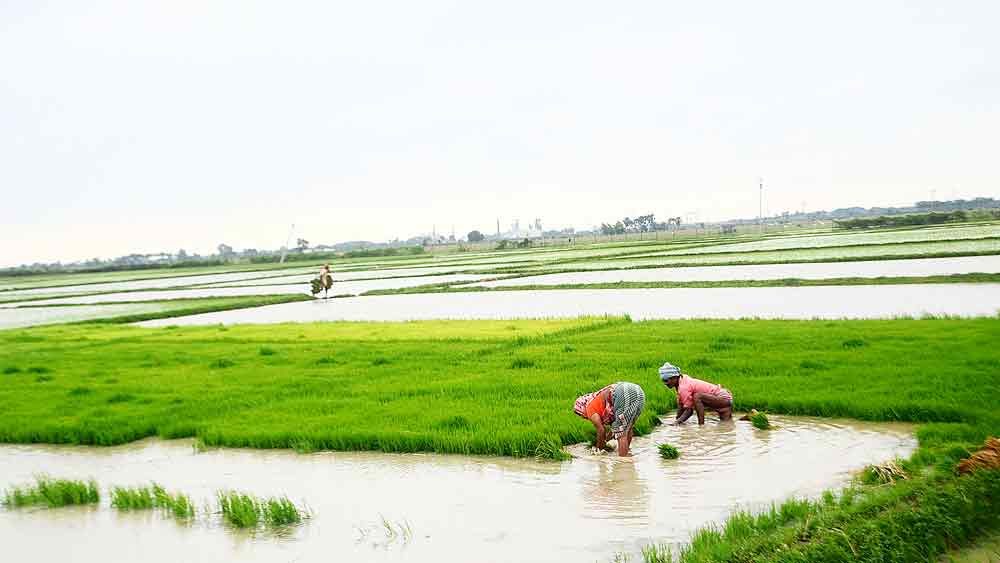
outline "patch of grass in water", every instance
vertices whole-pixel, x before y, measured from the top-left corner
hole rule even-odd
[[[658,445],[658,449],[661,457],[665,459],[671,460],[676,459],[681,455],[675,446],[667,443]]]
[[[6,492],[3,503],[7,507],[19,507],[35,505],[42,505],[52,508],[74,505],[97,504],[101,498],[96,481],[87,481],[56,479],[43,476],[38,476],[34,485],[13,487]]]
[[[766,430],[772,428],[768,418],[767,414],[763,412],[758,412],[750,415],[750,422],[754,427],[762,430]]]
[[[219,506],[224,520],[229,524],[237,528],[254,528],[261,524],[273,527],[279,527],[301,522],[306,515],[305,511],[294,504],[286,497],[262,499],[243,493],[230,491],[218,493]]]
[[[194,505],[191,501],[190,497],[181,493],[170,493],[155,483],[152,486],[152,490],[155,506],[165,510],[177,518],[181,519],[194,517],[195,513]]]
[[[113,487],[111,491],[111,506],[119,510],[125,511],[151,509],[154,507],[155,503],[153,492],[151,488],[147,487]]]

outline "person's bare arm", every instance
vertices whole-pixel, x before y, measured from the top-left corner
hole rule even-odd
[[[589,419],[595,427],[597,435],[596,440],[596,445],[597,449],[602,450],[604,449],[606,442],[606,434],[604,425],[600,415],[594,412]]]
[[[681,424],[685,422],[694,414],[694,410],[691,408],[681,408],[683,409],[678,409],[677,414],[675,421],[675,424]]]

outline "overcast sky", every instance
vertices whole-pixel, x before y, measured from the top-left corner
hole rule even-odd
[[[57,2],[6,0],[0,11],[0,265],[162,251],[212,252],[220,241],[236,247],[278,248],[294,222],[297,234],[315,243],[402,238],[429,231],[462,234],[541,218],[545,227],[583,227],[645,213],[713,220],[757,215],[757,177],[765,178],[765,213],[859,205],[907,205],[936,193],[937,199],[1000,195],[1000,3],[994,1],[762,2],[567,1],[271,2],[197,0]]]

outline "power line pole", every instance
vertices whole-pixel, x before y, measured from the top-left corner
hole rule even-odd
[[[294,224],[292,224],[289,231],[288,236],[286,240],[286,246],[282,247],[282,251],[279,263],[284,263],[285,261],[289,245],[294,232]]]
[[[758,218],[760,225],[761,232],[764,232],[764,224],[762,210],[763,186],[763,179],[759,177],[759,211]]]

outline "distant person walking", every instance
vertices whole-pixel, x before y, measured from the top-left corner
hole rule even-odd
[[[329,264],[324,264],[319,273],[320,283],[324,291],[324,299],[328,298],[328,291],[332,286],[333,280]]]
[[[733,397],[731,392],[719,385],[700,380],[681,373],[680,368],[669,363],[665,363],[659,369],[660,378],[667,387],[676,389],[678,406],[675,424],[683,423],[696,412],[699,425],[703,425],[705,421],[705,407],[714,410],[719,414],[720,420],[731,420],[733,410]]]
[[[603,450],[609,437],[605,425],[610,425],[611,433],[617,441],[618,455],[622,457],[628,456],[633,435],[633,426],[644,408],[645,396],[641,387],[631,382],[617,382],[594,392],[578,397],[574,404],[574,412],[592,423],[597,433],[596,445],[599,450]]]

